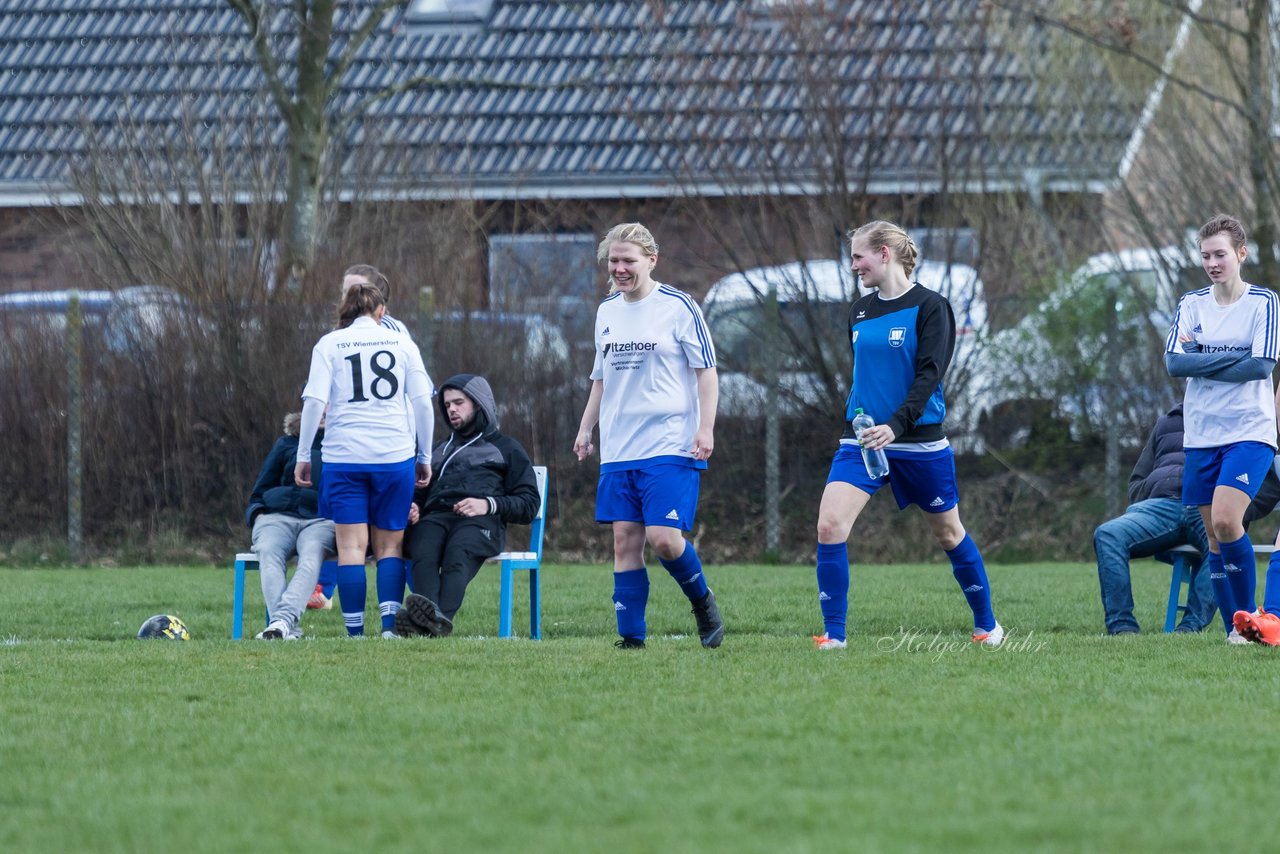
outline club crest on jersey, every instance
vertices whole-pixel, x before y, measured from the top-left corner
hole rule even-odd
[[[905,339],[906,331],[906,327],[895,327],[890,329],[888,338],[890,346],[895,347],[901,347]]]

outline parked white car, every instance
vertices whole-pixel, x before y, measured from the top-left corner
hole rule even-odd
[[[702,308],[716,346],[720,379],[720,410],[727,415],[762,414],[768,391],[764,383],[768,357],[765,305],[771,289],[778,295],[780,344],[777,350],[780,405],[784,413],[795,414],[807,411],[827,415],[842,408],[848,392],[850,360],[847,322],[852,299],[870,292],[857,283],[846,260],[822,259],[758,268],[728,275],[709,288]],[[952,368],[945,380],[950,400],[952,388],[960,389],[967,381],[967,367],[987,326],[987,308],[980,278],[972,267],[962,264],[945,264],[924,260],[917,265],[911,278],[949,298],[956,316],[958,337]]]

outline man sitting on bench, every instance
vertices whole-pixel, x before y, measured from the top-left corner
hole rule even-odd
[[[1199,508],[1183,506],[1181,499],[1184,462],[1183,441],[1183,406],[1180,402],[1158,419],[1131,475],[1128,490],[1130,504],[1122,516],[1103,523],[1093,533],[1107,634],[1138,634],[1140,628],[1134,616],[1129,563],[1130,558],[1151,557],[1185,544],[1196,548],[1202,557],[1201,563],[1193,568],[1186,610],[1174,632],[1199,632],[1211,623],[1217,606],[1204,559],[1208,554],[1208,543]],[[1280,484],[1273,467],[1244,516],[1245,524],[1271,512],[1280,500]]]
[[[395,631],[402,636],[447,636],[453,629],[452,619],[461,606],[466,588],[486,559],[503,551],[507,523],[530,524],[538,514],[541,499],[531,461],[520,443],[498,431],[497,406],[488,382],[481,376],[462,374],[450,378],[440,386],[439,405],[452,433],[432,451],[433,476],[429,487],[416,493],[405,540],[406,556],[412,561],[412,591],[396,616]]]
[[[258,558],[262,591],[270,622],[255,638],[294,640],[302,637],[299,619],[316,587],[321,565],[326,556],[336,555],[334,522],[317,516],[318,489],[297,486],[294,475],[299,439],[300,412],[285,416],[282,436],[278,439],[262,466],[244,517],[252,532],[252,547]],[[319,483],[321,430],[317,431],[313,446],[313,483]],[[293,578],[286,583],[286,561],[293,552],[299,556]]]

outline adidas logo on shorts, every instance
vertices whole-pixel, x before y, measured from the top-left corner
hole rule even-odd
[[[1249,485],[1249,481],[1247,473],[1243,473],[1238,476],[1234,479],[1246,485]]]
[[[678,512],[674,508],[664,517],[668,520],[679,521],[679,516]]]
[[[944,503],[940,496],[931,501],[929,507],[935,507],[942,506]]]

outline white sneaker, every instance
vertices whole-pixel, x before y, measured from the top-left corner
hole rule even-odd
[[[256,635],[254,639],[264,640],[283,639],[287,639],[290,633],[288,625],[283,620],[272,620],[264,630]]]
[[[1229,645],[1247,645],[1251,642],[1242,636],[1234,627],[1231,632],[1226,637],[1226,643]]]
[[[403,638],[395,632],[391,630],[384,630],[381,634],[382,639],[386,639],[399,640]]]
[[[812,636],[817,650],[826,650],[845,649],[847,646],[847,641],[830,638],[828,633],[824,632],[822,636]]]
[[[979,643],[988,648],[997,648],[1001,646],[1005,639],[1005,630],[997,623],[993,629],[986,631],[975,629],[972,638],[972,642]]]

